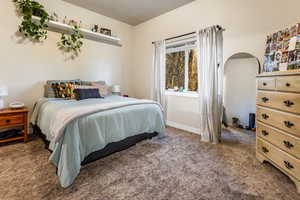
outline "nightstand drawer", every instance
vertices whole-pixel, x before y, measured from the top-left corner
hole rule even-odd
[[[257,124],[257,136],[262,138],[266,140],[274,145],[287,152],[298,158],[300,158],[300,138],[294,136],[279,130],[272,127],[259,122]]]
[[[277,148],[273,145],[260,139],[257,139],[257,152],[258,152],[271,160],[275,164],[288,173],[300,180],[300,160],[299,160],[285,152]]]
[[[268,124],[292,134],[297,135],[299,138],[300,134],[300,116],[298,115],[283,112],[266,108],[261,107],[257,107],[257,120],[264,123]]]
[[[2,127],[8,126],[20,124],[23,124],[24,120],[24,116],[22,114],[19,114],[15,115],[10,115],[0,116],[0,126],[4,126]]]

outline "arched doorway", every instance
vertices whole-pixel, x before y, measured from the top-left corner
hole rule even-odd
[[[260,70],[260,64],[258,59],[254,56],[248,53],[241,52],[233,55],[225,62],[224,69],[224,102],[226,121],[228,125],[233,125],[233,118],[238,119],[238,123],[245,129],[249,125],[249,113],[255,113],[256,107],[256,76]]]

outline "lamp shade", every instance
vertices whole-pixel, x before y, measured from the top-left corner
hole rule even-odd
[[[0,85],[0,97],[3,96],[7,96],[8,94],[8,90],[7,86],[3,85]]]
[[[114,85],[112,88],[112,92],[117,93],[121,92],[120,91],[120,86],[118,85]]]

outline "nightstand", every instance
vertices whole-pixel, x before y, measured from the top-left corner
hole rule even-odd
[[[28,138],[28,132],[29,128],[28,119],[28,110],[27,108],[24,108],[20,109],[8,109],[0,110],[0,130],[6,129],[5,130],[16,128],[18,127],[22,127],[22,130],[23,134],[24,135],[11,138],[5,139],[0,140],[0,143],[8,142],[18,140],[22,140],[26,141]]]

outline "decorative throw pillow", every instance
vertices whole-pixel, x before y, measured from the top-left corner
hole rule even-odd
[[[63,83],[54,83],[53,82],[52,87],[55,93],[55,97],[58,98],[75,99],[74,88],[75,84],[71,82],[65,82]]]
[[[90,89],[84,88],[86,89],[74,89],[74,91],[76,94],[76,98],[77,100],[81,100],[95,98],[103,98],[100,95],[99,90],[96,88],[88,88]]]
[[[91,83],[91,86],[93,86],[99,89],[100,96],[104,97],[108,96],[109,92],[108,89],[110,88],[106,85],[100,85],[95,83]]]
[[[80,79],[77,79],[73,80],[49,80],[46,82],[45,91],[45,97],[51,98],[55,98],[56,97],[55,93],[56,95],[54,88],[52,86],[53,84],[60,83],[72,83],[78,85],[80,84]]]

